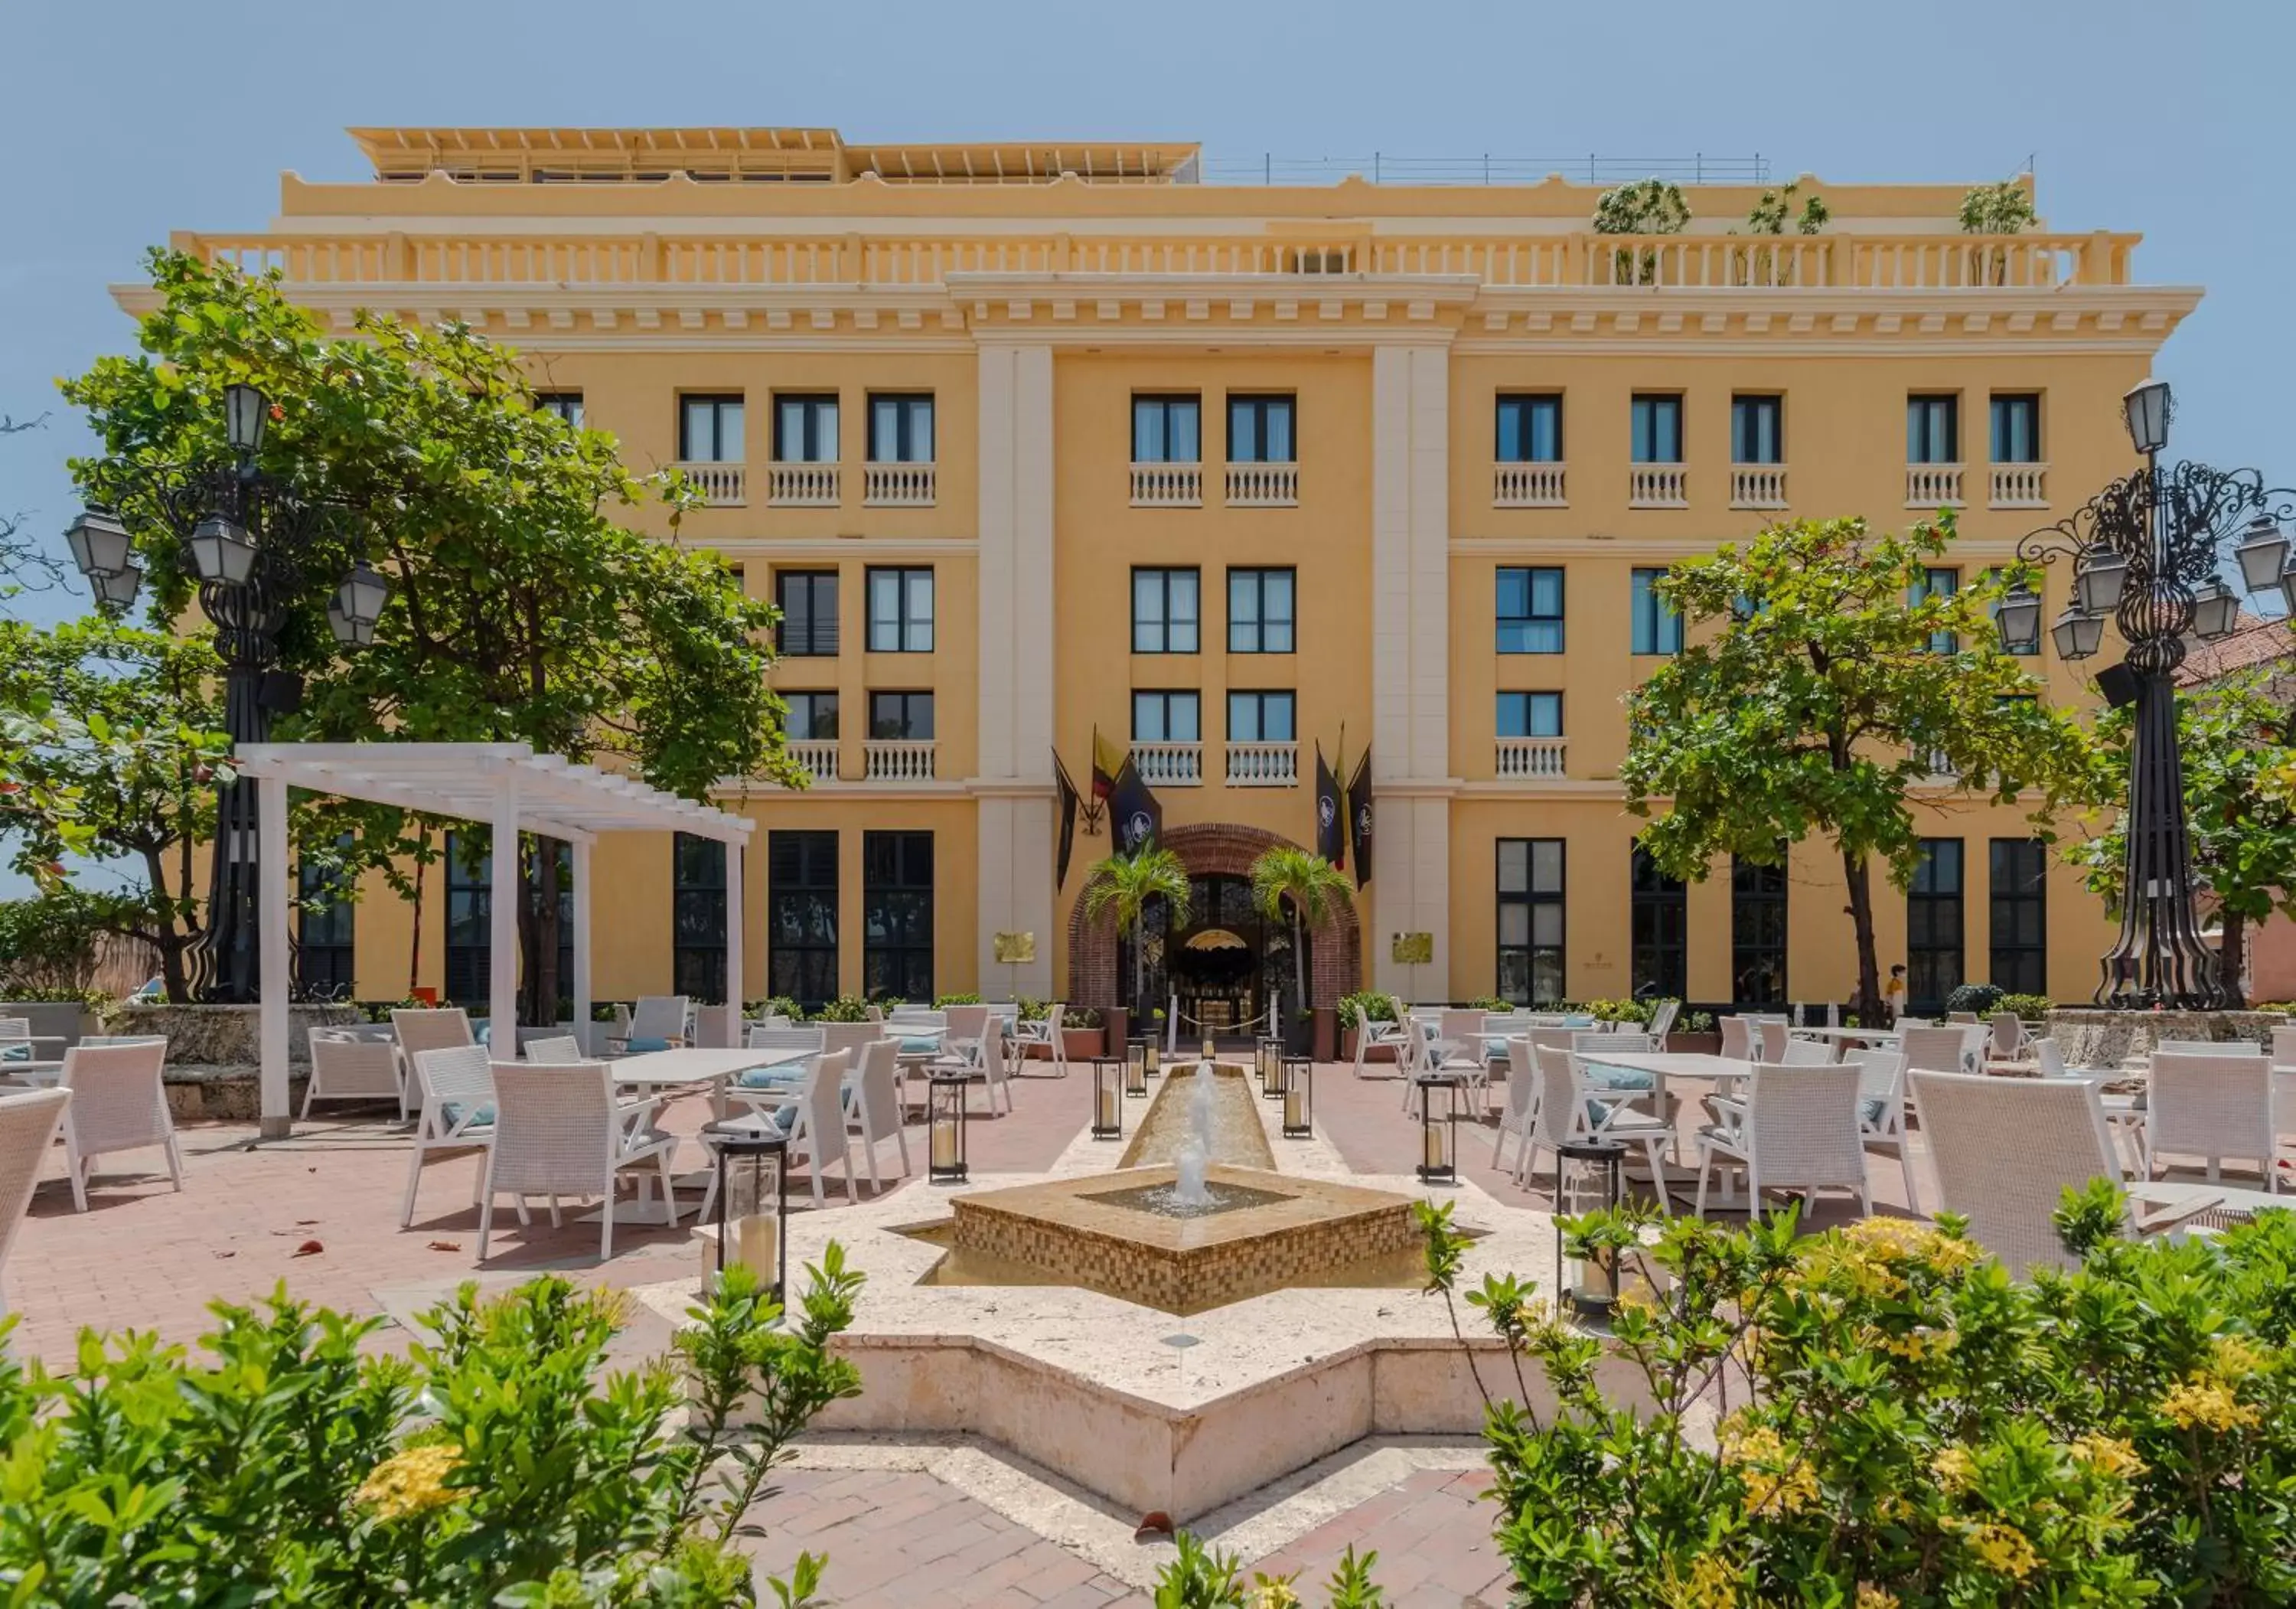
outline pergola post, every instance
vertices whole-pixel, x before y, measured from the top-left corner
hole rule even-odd
[[[586,1056],[591,1054],[592,987],[592,924],[593,900],[591,879],[592,843],[586,837],[572,841],[571,866],[574,880],[573,911],[574,923],[571,991],[576,1038]]]
[[[291,1133],[290,1093],[291,1025],[288,879],[293,874],[288,850],[288,785],[283,776],[265,774],[257,779],[259,883],[258,916],[261,935],[258,963],[259,1134],[265,1139],[284,1138]]]
[[[743,946],[743,844],[737,839],[729,837],[722,841],[726,859],[726,990],[729,1047],[740,1048],[744,1037],[742,1008],[744,966]]]
[[[492,1055],[496,1060],[513,1061],[518,1057],[516,996],[519,983],[520,944],[518,910],[522,884],[519,874],[520,821],[518,774],[507,766],[496,771],[491,853],[489,1037]]]

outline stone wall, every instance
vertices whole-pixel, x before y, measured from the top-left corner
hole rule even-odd
[[[195,1066],[252,1067],[260,1063],[258,1006],[122,1005],[107,1016],[104,1032],[118,1035],[163,1035],[168,1039],[168,1063]],[[357,1006],[333,1004],[298,1004],[290,1006],[289,1058],[291,1066],[308,1066],[308,1032],[314,1027],[347,1027],[365,1020]]]
[[[2157,1043],[2163,1040],[2251,1041],[2269,1045],[2273,1028],[2287,1025],[2290,1018],[2272,1013],[2218,1011],[2117,1011],[2087,1008],[2051,1010],[2046,1016],[2046,1031],[2061,1048],[2068,1067],[2112,1067],[2133,1057],[2149,1055]]]

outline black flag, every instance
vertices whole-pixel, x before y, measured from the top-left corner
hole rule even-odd
[[[1346,804],[1356,859],[1355,878],[1358,891],[1372,878],[1373,797],[1369,748],[1365,749],[1348,789]]]
[[[1160,837],[1161,807],[1141,776],[1134,759],[1128,756],[1114,779],[1110,811],[1116,846],[1120,852],[1131,854]]]
[[[1316,843],[1318,855],[1337,867],[1346,866],[1347,826],[1344,804],[1338,782],[1316,744]]]
[[[1056,751],[1054,755],[1056,775],[1059,824],[1055,890],[1063,887],[1070,861],[1079,798]]]

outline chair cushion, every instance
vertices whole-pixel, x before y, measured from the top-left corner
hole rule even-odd
[[[1644,1093],[1653,1091],[1657,1086],[1655,1075],[1644,1071],[1618,1067],[1598,1063],[1587,1063],[1585,1066],[1585,1076],[1591,1086],[1603,1090]]]
[[[632,1054],[664,1051],[670,1047],[667,1038],[649,1036],[631,1038],[626,1041],[626,1049]]]
[[[1562,1018],[1559,1026],[1572,1029],[1592,1029],[1595,1025],[1595,1018],[1587,1015],[1567,1014]]]
[[[31,1043],[20,1041],[0,1046],[0,1062],[19,1063],[31,1061]]]
[[[738,1074],[734,1081],[737,1086],[743,1088],[760,1089],[795,1086],[802,1078],[802,1072],[797,1069],[783,1067],[765,1067],[746,1070]]]
[[[906,1037],[900,1040],[899,1054],[909,1055],[923,1055],[938,1054],[941,1047],[941,1042],[937,1037]]]
[[[1878,1125],[1882,1121],[1886,1102],[1885,1097],[1875,1096],[1860,1099],[1859,1111],[1861,1121],[1870,1126]]]
[[[478,1106],[472,1119],[472,1127],[491,1126],[496,1121],[496,1113],[493,1104],[488,1103]],[[465,1108],[459,1103],[442,1103],[441,1112],[447,1127],[452,1128],[461,1123]]]

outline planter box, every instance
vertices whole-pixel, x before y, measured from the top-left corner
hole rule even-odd
[[[1064,1054],[1070,1061],[1088,1061],[1102,1055],[1106,1039],[1106,1030],[1101,1028],[1085,1029],[1066,1028],[1062,1030]],[[1051,1056],[1049,1047],[1039,1044],[1029,1047],[1027,1056],[1030,1060],[1049,1060]]]
[[[1672,1054],[1718,1055],[1720,1047],[1719,1031],[1691,1032],[1677,1030],[1669,1033],[1666,1048]]]
[[[1356,1059],[1357,1044],[1362,1030],[1351,1028],[1344,1030],[1341,1038],[1339,1059],[1351,1063]],[[1365,1059],[1368,1063],[1394,1062],[1397,1058],[1398,1047],[1390,1043],[1374,1046],[1365,1055]]]
[[[1337,1059],[1339,1032],[1337,1007],[1333,1006],[1314,1007],[1312,1020],[1312,1055],[1318,1063],[1330,1063]]]
[[[259,1063],[259,1006],[162,1005],[121,1006],[109,1016],[106,1031],[118,1035],[159,1035],[168,1039],[168,1061],[171,1064],[248,1067]],[[308,1030],[315,1027],[342,1027],[361,1024],[365,1019],[355,1006],[298,1003],[290,1006],[289,1061],[293,1065],[308,1066]]]

